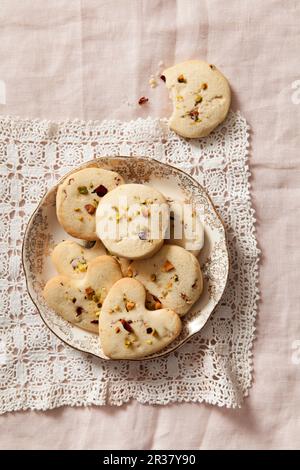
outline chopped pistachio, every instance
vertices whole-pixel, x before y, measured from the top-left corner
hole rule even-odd
[[[128,338],[126,338],[124,342],[125,347],[127,347],[128,348],[132,343],[130,339]]]
[[[195,100],[195,106],[200,103],[201,103],[203,99],[201,95],[196,95]]]
[[[86,186],[80,186],[77,188],[79,193],[83,195],[87,195],[88,194],[88,190]]]
[[[96,294],[95,293],[92,297],[92,300],[96,303],[98,303],[100,301],[100,297]]]
[[[77,272],[86,272],[87,270],[87,263],[78,262],[78,263],[75,269],[73,269]]]
[[[156,274],[151,274],[150,277],[151,281],[155,282],[156,280]]]
[[[152,340],[146,340],[146,342],[148,345],[152,345]]]
[[[81,209],[79,208],[75,208],[74,211],[77,212],[81,212]]]

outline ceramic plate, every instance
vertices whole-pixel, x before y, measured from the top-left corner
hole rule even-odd
[[[204,279],[204,288],[201,297],[188,314],[183,317],[183,328],[179,337],[162,351],[144,359],[162,356],[177,348],[202,329],[218,303],[226,286],[229,265],[225,231],[223,224],[214,207],[209,197],[199,183],[182,171],[171,166],[149,158],[139,157],[101,157],[86,163],[75,170],[87,167],[99,167],[116,171],[122,175],[127,183],[141,183],[148,184],[159,190],[167,197],[178,200],[192,201],[197,205],[199,217],[203,224],[205,232],[205,243],[199,257]],[[103,353],[97,335],[83,330],[69,323],[60,317],[45,304],[42,293],[44,285],[52,276],[56,274],[51,264],[50,255],[52,249],[58,242],[71,237],[63,231],[56,218],[55,205],[57,185],[48,191],[41,201],[30,219],[26,229],[23,245],[23,262],[29,295],[36,306],[44,322],[57,337],[75,349],[92,354],[103,359],[108,359]]]

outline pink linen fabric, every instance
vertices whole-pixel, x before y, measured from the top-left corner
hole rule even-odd
[[[251,126],[250,164],[252,173],[252,195],[257,217],[257,233],[262,256],[260,274],[261,299],[257,324],[257,339],[254,346],[254,384],[241,409],[229,410],[200,404],[175,404],[168,406],[147,406],[135,402],[119,407],[63,408],[45,412],[20,412],[6,414],[0,418],[0,448],[79,449],[225,449],[300,448],[300,325],[299,316],[300,294],[300,256],[299,241],[300,219],[300,165],[299,156],[300,90],[299,46],[300,40],[300,3],[294,0],[281,1],[199,0],[23,0],[0,0],[0,113],[51,119],[134,119],[140,116],[167,117],[171,107],[164,87],[149,88],[148,81],[151,74],[156,73],[160,61],[167,65],[190,58],[202,58],[216,64],[230,80],[233,93],[233,109],[240,109]],[[142,95],[149,97],[150,103],[143,107],[136,105]]]

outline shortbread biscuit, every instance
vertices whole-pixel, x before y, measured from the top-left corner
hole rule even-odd
[[[44,289],[44,297],[48,305],[52,309],[66,320],[79,327],[91,332],[98,333],[98,321],[104,300],[113,284],[120,279],[122,275],[118,262],[110,256],[105,255],[95,258],[89,262],[86,274],[83,279],[75,279],[65,276],[57,276],[49,280]]]
[[[115,172],[94,167],[89,167],[73,173],[64,180],[58,187],[56,201],[56,207],[57,217],[59,222],[67,233],[77,238],[91,241],[97,239],[95,228],[95,217],[96,209],[103,196],[119,185],[124,183],[123,179],[119,174]]]
[[[99,203],[96,214],[96,230],[98,236],[109,251],[112,254],[130,259],[143,259],[152,256],[162,245],[169,222],[169,208],[165,198],[160,192],[153,188],[142,184],[128,184],[122,185],[106,194]]]
[[[180,135],[187,138],[197,138],[206,136],[212,132],[226,117],[229,110],[231,99],[231,94],[229,85],[227,80],[221,72],[213,65],[203,61],[197,60],[190,60],[175,65],[167,69],[163,72],[173,105],[173,112],[170,118],[169,123],[170,128]]]
[[[156,254],[145,262],[138,260],[133,261],[129,267],[132,277],[140,281],[151,295],[159,302],[163,308],[168,308],[172,309],[181,316],[186,314],[192,306],[200,297],[203,287],[203,282],[202,275],[199,263],[196,257],[180,246],[174,245],[164,245]]]
[[[146,292],[144,286],[136,280],[128,278],[125,278],[115,283],[109,292],[103,304],[102,310],[99,319],[99,332],[101,345],[105,354],[112,359],[135,359],[145,357],[161,350],[173,341],[179,334],[181,330],[181,321],[178,315],[170,309],[163,309],[150,311],[145,308]]]

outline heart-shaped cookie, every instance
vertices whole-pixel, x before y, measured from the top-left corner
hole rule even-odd
[[[178,315],[172,309],[163,309],[151,311],[145,308],[146,292],[145,288],[139,281],[129,278],[123,278],[115,283],[109,292],[104,302],[99,319],[99,332],[101,344],[104,352],[107,356],[113,359],[132,359],[145,357],[161,350],[173,341],[179,334],[181,330],[181,321]]]
[[[132,262],[128,269],[128,274],[138,280],[144,285],[148,292],[157,298],[163,308],[170,308],[177,312],[181,316],[187,313],[200,296],[203,288],[203,284],[202,275],[199,263],[196,257],[182,247],[175,245],[164,245],[155,255],[146,261],[136,260]]]
[[[75,279],[65,276],[56,276],[48,281],[44,289],[44,297],[49,307],[68,321],[83,329],[96,333],[98,332],[98,319],[104,300],[113,284],[123,277],[118,263],[114,258],[105,255],[95,258],[89,262],[85,276],[81,279]]]

